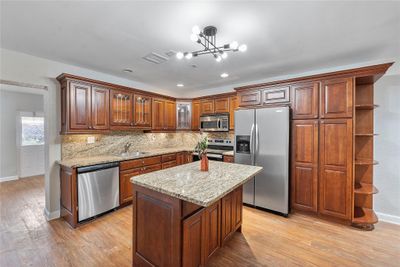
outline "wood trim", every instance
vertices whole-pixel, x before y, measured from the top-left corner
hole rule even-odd
[[[58,76],[57,77],[56,79],[60,82],[65,79],[73,80],[91,83],[94,84],[107,87],[111,89],[120,90],[126,91],[132,93],[132,92],[137,93],[158,97],[166,98],[172,100],[176,101],[176,98],[169,96],[152,92],[139,89],[111,83],[79,76],[66,73],[63,73]]]
[[[244,86],[234,88],[234,90],[238,91],[243,91],[247,90],[258,89],[261,87],[271,86],[276,85],[297,83],[303,81],[311,81],[321,79],[326,79],[344,77],[355,76],[356,78],[360,77],[369,76],[375,76],[374,81],[378,80],[388,69],[390,67],[395,63],[390,61],[389,63],[385,63],[381,64],[362,67],[331,72],[305,76],[275,81]]]
[[[237,94],[234,90],[233,92],[222,93],[218,94],[208,95],[192,98],[188,98],[184,101],[190,100],[194,101],[196,100],[200,100],[208,98],[215,98],[226,97],[235,96]],[[178,99],[180,100],[183,98]]]

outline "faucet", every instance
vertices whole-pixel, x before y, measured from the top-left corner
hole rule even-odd
[[[127,153],[132,144],[130,143],[126,143],[124,146],[124,153]]]

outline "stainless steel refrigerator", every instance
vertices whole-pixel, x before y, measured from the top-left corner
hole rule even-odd
[[[277,212],[283,215],[287,215],[289,211],[289,139],[289,107],[273,108],[245,109],[235,111],[235,163],[239,163],[260,166],[264,167],[262,172],[258,174],[251,180],[244,185],[243,192],[243,202],[247,204]]]

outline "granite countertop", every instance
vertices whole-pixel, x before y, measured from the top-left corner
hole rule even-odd
[[[200,162],[195,162],[182,165],[167,169],[132,177],[131,182],[138,185],[157,191],[161,193],[181,199],[198,205],[206,207],[212,204],[216,201],[246,182],[262,170],[262,167],[247,165],[215,161],[209,160],[209,172],[204,172],[200,171]]]
[[[108,155],[104,155],[89,157],[79,157],[68,159],[58,161],[58,165],[59,164],[66,167],[73,168],[93,165],[105,163],[125,161],[126,160],[136,159],[154,156],[166,154],[170,153],[174,153],[188,151],[193,151],[193,148],[181,147],[175,147],[173,148],[164,148],[147,150],[141,152],[146,152],[145,154],[138,156],[130,155],[126,156]]]
[[[223,155],[226,156],[234,156],[234,151],[233,150],[229,151],[223,152]]]

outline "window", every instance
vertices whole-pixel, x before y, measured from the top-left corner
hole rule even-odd
[[[44,117],[35,117],[21,116],[21,146],[39,145],[43,145],[44,143]]]

